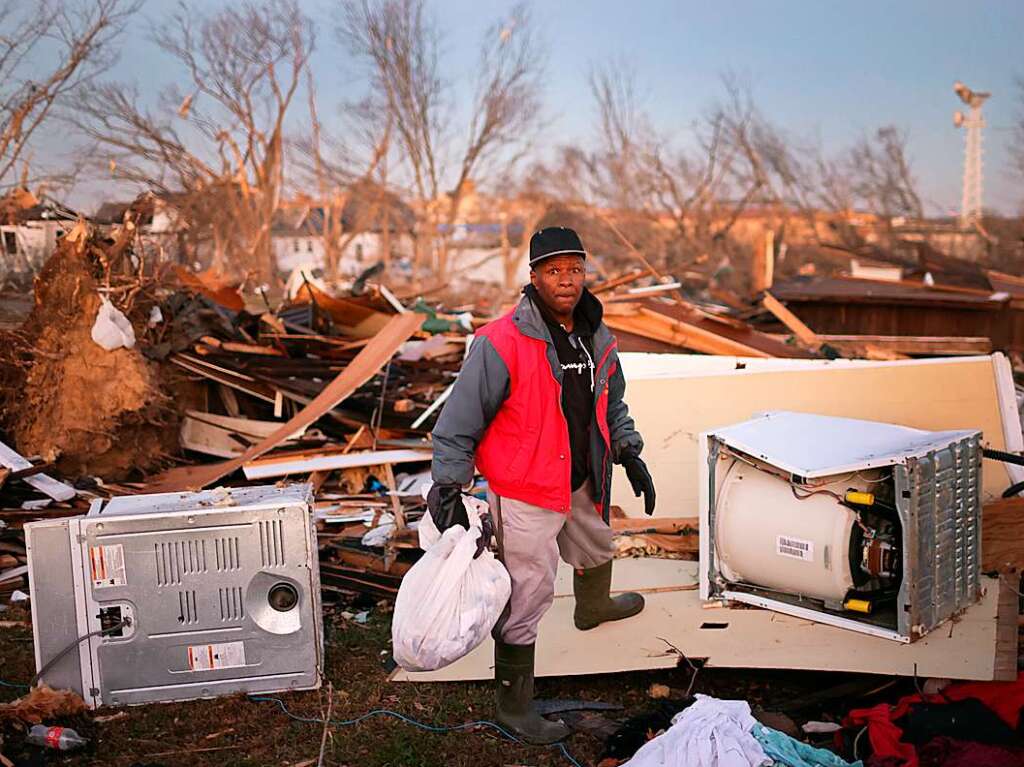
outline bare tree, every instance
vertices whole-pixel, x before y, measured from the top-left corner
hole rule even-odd
[[[639,97],[635,73],[626,65],[617,63],[592,70],[591,89],[598,116],[596,148],[592,153],[577,147],[565,147],[560,156],[561,168],[546,175],[553,178],[572,179],[583,201],[642,215],[657,223],[671,222],[671,232],[660,226],[651,230],[663,234],[652,259],[676,270],[715,257],[727,263],[733,247],[729,234],[742,215],[754,205],[771,205],[780,210],[796,192],[801,170],[789,138],[771,124],[756,108],[749,90],[732,77],[724,77],[724,98],[694,123],[684,144],[655,128]]]
[[[326,130],[320,119],[316,89],[310,72],[308,87],[310,122],[310,132],[290,140],[299,193],[308,195],[308,189],[313,186],[317,190],[316,203],[322,210],[324,219],[321,233],[327,270],[333,279],[338,279],[341,255],[361,230],[359,226],[368,225],[379,217],[384,221],[382,249],[385,266],[390,264],[390,231],[391,207],[396,198],[388,189],[387,159],[391,145],[392,121],[390,114],[372,102],[365,101],[346,104],[341,111],[342,130],[336,131]],[[370,204],[356,227],[343,233],[342,214],[353,192],[368,198]]]
[[[851,180],[851,190],[854,202],[863,206],[873,213],[886,218],[901,216],[919,218],[923,217],[923,208],[906,150],[907,136],[893,125],[880,127],[872,137],[859,140],[849,152],[846,162],[847,175]]]
[[[514,161],[539,123],[543,55],[526,7],[518,4],[507,17],[488,27],[481,41],[471,102],[458,102],[456,89],[443,77],[440,51],[443,34],[421,0],[343,0],[338,36],[341,42],[365,64],[370,94],[366,101],[376,115],[387,115],[394,134],[389,151],[395,155],[395,166],[422,212],[416,262],[423,260],[423,246],[437,242],[436,269],[439,280],[447,275],[449,236],[471,181],[492,172],[494,165]],[[468,122],[463,130],[456,129],[456,116],[466,114]]]
[[[116,57],[113,44],[127,20],[139,8],[140,0],[43,0],[33,3],[5,0],[0,5],[0,26],[5,32],[0,38],[0,187],[35,185],[68,174],[55,173],[53,167],[38,167],[31,173],[33,137],[69,96],[87,85],[112,64]]]
[[[285,120],[306,71],[315,38],[312,21],[302,13],[296,0],[237,0],[212,14],[184,4],[153,32],[156,44],[175,59],[189,79],[187,89],[174,84],[163,91],[155,111],[146,108],[138,86],[110,83],[91,90],[79,103],[75,123],[97,143],[99,156],[114,176],[163,194],[174,194],[195,218],[189,223],[210,232],[216,264],[247,270],[262,282],[271,279],[275,269],[270,232],[283,189]]]

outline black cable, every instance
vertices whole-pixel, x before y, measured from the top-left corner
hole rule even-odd
[[[91,632],[77,639],[60,651],[57,655],[52,658],[34,675],[29,684],[29,687],[34,687],[42,676],[48,671],[60,660],[83,642],[92,637],[111,633],[131,624],[130,619],[126,618],[119,621],[114,625]]]
[[[1024,456],[1019,455],[1003,451],[986,448],[982,448],[982,453],[983,457],[1008,463],[1024,466]]]

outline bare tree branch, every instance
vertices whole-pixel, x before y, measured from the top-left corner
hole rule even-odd
[[[0,26],[5,32],[0,38],[0,187],[26,182],[28,169],[17,167],[30,158],[32,141],[38,130],[69,97],[82,89],[110,67],[116,57],[113,44],[126,22],[139,8],[141,0],[44,0],[34,3],[5,0],[0,6]],[[52,182],[67,181],[69,169],[50,178],[45,174],[38,180]]]
[[[315,37],[312,21],[302,13],[296,0],[238,0],[211,14],[182,2],[168,20],[153,31],[156,44],[177,61],[188,77],[188,92],[175,85],[165,90],[155,111],[143,107],[137,86],[109,83],[90,89],[79,102],[71,120],[96,143],[98,159],[107,164],[113,177],[165,194],[174,194],[177,207],[186,211],[193,229],[192,237],[212,240],[216,266],[247,270],[263,282],[275,274],[270,232],[284,184],[284,120],[306,72]]]

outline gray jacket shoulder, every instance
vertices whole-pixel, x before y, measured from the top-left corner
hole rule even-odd
[[[478,335],[474,340],[449,397],[432,432],[433,447],[432,477],[435,483],[465,485],[473,479],[475,451],[484,432],[510,393],[510,376],[508,367],[488,337]]]

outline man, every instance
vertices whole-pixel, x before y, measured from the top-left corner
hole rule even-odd
[[[433,432],[433,481],[427,504],[439,529],[468,524],[461,498],[461,488],[472,481],[475,463],[489,483],[489,503],[499,557],[511,576],[511,598],[494,631],[497,720],[529,743],[554,743],[568,735],[566,725],[541,718],[533,704],[534,652],[538,623],[552,603],[558,556],[574,567],[575,626],[582,631],[641,612],[644,598],[634,592],[611,597],[612,533],[608,523],[612,462],[623,464],[637,496],[643,491],[647,515],[653,513],[655,494],[650,476],[639,456],[643,444],[623,399],[625,384],[618,362],[615,339],[602,321],[603,306],[584,286],[586,253],[575,231],[553,226],[534,233],[530,243],[530,282],[514,311],[480,329]]]

